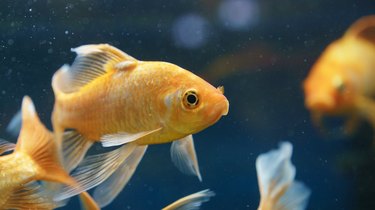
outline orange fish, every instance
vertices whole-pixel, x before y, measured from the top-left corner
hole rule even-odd
[[[304,82],[305,102],[306,107],[312,112],[312,116],[315,121],[319,123],[322,114],[346,116],[350,119],[346,125],[348,133],[354,128],[359,118],[366,118],[375,127],[375,103],[372,99],[375,93],[375,16],[368,16],[360,19],[353,24],[346,32],[343,37],[335,41],[328,46],[314,65],[307,78]]]
[[[52,85],[56,99],[52,116],[52,120],[56,138],[60,141],[64,140],[62,144],[65,162],[69,170],[75,168],[82,159],[88,148],[95,142],[101,142],[104,147],[124,145],[118,149],[104,154],[95,155],[85,159],[73,175],[86,191],[107,180],[94,191],[94,198],[102,207],[110,203],[123,188],[134,172],[148,145],[172,142],[171,153],[172,159],[176,166],[183,172],[196,175],[201,179],[193,141],[192,135],[212,125],[229,112],[229,102],[223,94],[223,88],[216,88],[192,73],[171,63],[155,61],[140,61],[107,44],[87,45],[73,49],[77,56],[72,66],[65,65],[54,74]],[[60,195],[58,199],[63,199],[78,193],[73,191],[66,191]],[[63,132],[67,129],[73,130],[66,133],[63,138]]]
[[[278,150],[272,150],[266,153],[259,155],[256,160],[256,168],[261,199],[258,210],[302,210],[306,209],[311,192],[309,188],[302,183],[294,180],[296,174],[296,170],[294,166],[291,162],[291,159],[293,147],[291,143],[287,142],[283,142]]]
[[[65,171],[59,162],[57,149],[53,139],[53,136],[40,121],[38,117],[33,104],[30,98],[25,96],[22,103],[22,128],[16,145],[3,141],[0,144],[0,154],[15,149],[11,154],[0,156],[0,169],[1,173],[0,186],[0,209],[50,209],[56,206],[51,197],[49,200],[47,196],[43,195],[39,185],[31,182],[37,180],[51,181],[76,186],[76,182]]]

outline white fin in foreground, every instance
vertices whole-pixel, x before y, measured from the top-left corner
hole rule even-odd
[[[77,167],[72,173],[72,177],[80,184],[80,188],[71,188],[63,187],[60,191],[55,194],[54,199],[56,201],[60,201],[71,197],[80,193],[91,189],[95,187],[103,182],[113,174],[118,168],[126,159],[135,150],[136,146],[135,144],[126,144],[121,147],[109,152],[104,153],[95,155],[87,156]]]
[[[149,131],[145,131],[137,133],[128,133],[124,132],[113,134],[107,134],[101,137],[100,141],[101,141],[103,147],[107,147],[118,146],[135,141],[150,134],[161,130],[163,128],[159,128]]]
[[[201,191],[187,196],[180,199],[171,204],[166,207],[165,207],[161,210],[196,210],[200,209],[201,204],[210,200],[211,197],[215,196],[215,193],[212,191],[208,189]]]
[[[122,162],[118,168],[112,175],[99,185],[96,187],[93,195],[94,199],[100,207],[104,207],[110,204],[124,188],[134,173],[138,165],[147,149],[147,145],[145,146],[137,146],[126,159]]]
[[[199,169],[198,162],[195,150],[194,143],[192,135],[189,135],[181,139],[172,142],[171,151],[171,157],[173,162],[178,169],[182,172],[186,174],[192,175],[196,175],[201,182],[202,180],[201,175]]]
[[[278,150],[273,150],[269,152],[259,155],[256,161],[256,167],[261,197],[260,206],[259,204],[258,210],[303,210],[306,208],[311,191],[302,183],[294,181],[296,170],[291,162],[292,148],[292,144],[288,142],[283,142]]]

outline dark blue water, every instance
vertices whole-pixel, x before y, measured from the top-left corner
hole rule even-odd
[[[307,209],[374,209],[375,177],[375,156],[371,146],[372,131],[365,123],[351,138],[338,133],[322,134],[312,125],[308,111],[304,107],[301,85],[310,68],[326,45],[340,37],[351,23],[361,17],[375,12],[375,3],[371,1],[336,0],[332,1],[317,0],[313,1],[289,0],[246,0],[226,1],[222,0],[180,1],[122,1],[118,0],[94,1],[83,0],[73,1],[32,0],[26,1],[1,0],[0,5],[0,126],[2,137],[7,137],[5,127],[15,112],[19,109],[23,95],[31,95],[44,123],[50,128],[50,116],[54,99],[51,87],[51,78],[54,72],[65,63],[71,63],[75,55],[70,52],[70,48],[93,43],[109,43],[141,60],[163,60],[177,64],[201,76],[216,86],[224,85],[226,95],[230,102],[230,113],[213,126],[195,135],[195,143],[203,180],[181,174],[173,165],[169,156],[169,145],[151,146],[128,185],[111,205],[104,209],[159,209],[181,197],[208,188],[214,190],[217,196],[204,205],[202,209],[256,209],[259,201],[259,195],[254,161],[258,155],[277,147],[278,142],[288,140],[294,144],[293,162],[297,169],[297,179],[303,181],[313,192]],[[74,198],[64,209],[79,209],[78,202]]]

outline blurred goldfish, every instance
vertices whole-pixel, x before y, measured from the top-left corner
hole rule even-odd
[[[350,132],[355,126],[359,118],[366,118],[372,125],[375,129],[375,103],[372,98],[375,94],[375,20],[375,16],[368,16],[360,19],[353,24],[346,32],[343,37],[335,41],[328,46],[314,65],[307,78],[304,82],[305,102],[306,107],[312,112],[313,120],[319,124],[322,115],[340,115],[350,118],[346,125],[347,131]]]
[[[0,154],[15,149],[11,154],[0,156],[0,169],[1,173],[0,186],[0,209],[50,209],[56,207],[55,203],[48,196],[44,195],[38,184],[30,182],[37,180],[41,180],[57,182],[76,186],[76,182],[65,171],[59,162],[57,149],[53,139],[53,135],[48,131],[40,121],[38,117],[33,104],[30,98],[25,96],[22,103],[22,128],[16,146],[3,140],[0,144]]]
[[[186,70],[173,64],[164,62],[140,61],[107,44],[99,45],[85,45],[72,50],[78,54],[72,66],[65,65],[54,74],[52,84],[56,99],[52,117],[53,125],[56,137],[60,142],[64,139],[62,144],[64,161],[69,169],[75,168],[91,145],[95,142],[101,142],[104,147],[125,145],[113,151],[87,157],[72,174],[82,186],[82,190],[90,189],[100,184],[94,192],[94,198],[98,203],[102,207],[110,203],[124,187],[132,175],[143,156],[149,144],[158,144],[172,142],[171,152],[172,160],[179,169],[185,173],[197,175],[201,181],[192,135],[208,127],[218,121],[222,115],[228,114],[229,104],[223,93],[223,88],[215,88],[201,78]],[[68,190],[61,193],[56,199],[63,199],[78,193],[78,191]],[[65,128],[73,130],[63,135]]]
[[[261,198],[258,210],[302,210],[306,208],[311,191],[301,182],[294,181],[296,170],[291,162],[292,146],[290,142],[285,142],[280,145],[280,149],[272,151],[259,155],[256,161],[256,166],[258,181],[261,197]]]
[[[210,200],[211,197],[215,196],[215,193],[212,191],[208,189],[201,191],[184,197],[163,208],[162,210],[188,210],[186,209],[192,210],[196,210],[200,209],[201,204]]]

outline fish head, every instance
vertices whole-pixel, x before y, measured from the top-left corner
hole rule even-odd
[[[305,98],[305,105],[310,111],[329,114],[334,114],[344,112],[353,107],[354,97],[358,83],[357,78],[363,68],[359,62],[350,55],[350,49],[343,48],[342,42],[334,42],[324,51],[318,61],[313,66],[308,76],[304,82],[303,86]]]
[[[229,108],[229,102],[223,93],[224,91],[223,87],[216,88],[197,76],[190,73],[180,78],[175,78],[178,82],[172,92],[164,97],[164,102],[167,108],[167,122],[169,127],[181,134],[187,135],[196,133],[214,124],[223,116],[228,114]]]

